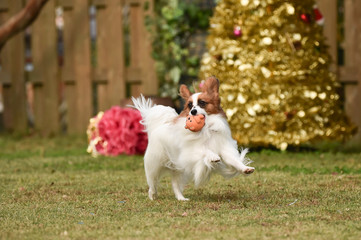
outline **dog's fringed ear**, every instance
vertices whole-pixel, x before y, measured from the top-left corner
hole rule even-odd
[[[201,88],[201,91],[204,92],[213,93],[217,93],[218,95],[220,82],[216,77],[213,76],[206,79],[205,82]]]
[[[198,88],[197,87],[196,82],[193,82],[192,85],[195,92],[195,93],[199,92]]]
[[[182,84],[180,87],[180,95],[184,100],[188,100],[188,99],[192,94],[186,85]]]

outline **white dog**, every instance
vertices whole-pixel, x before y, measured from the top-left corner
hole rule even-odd
[[[148,146],[144,158],[144,163],[146,176],[149,187],[149,198],[153,201],[157,192],[157,184],[161,176],[167,172],[171,173],[172,179],[172,185],[175,195],[178,200],[189,200],[183,196],[183,190],[186,184],[192,179],[197,187],[198,186],[208,181],[212,172],[216,172],[225,177],[233,177],[240,173],[245,174],[250,174],[254,172],[254,168],[246,165],[250,162],[246,156],[248,150],[246,149],[239,152],[236,141],[232,138],[231,133],[225,114],[220,105],[219,90],[219,81],[214,77],[209,77],[201,88],[201,92],[192,94],[184,84],[180,88],[180,95],[186,102],[184,110],[178,115],[173,108],[160,105],[154,105],[150,99],[146,99],[142,96],[136,99],[132,98],[135,108],[139,110],[143,119],[141,123],[145,125],[149,140]],[[205,117],[205,125],[199,132],[193,132],[185,128],[186,118],[189,115],[196,115],[202,113]]]

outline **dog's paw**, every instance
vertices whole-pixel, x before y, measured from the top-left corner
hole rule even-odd
[[[215,163],[220,162],[221,159],[220,156],[211,151],[208,151],[206,157],[207,160],[211,163]]]
[[[182,196],[183,197],[178,197],[177,200],[182,201],[189,201],[189,198],[186,198]]]
[[[158,195],[150,189],[149,188],[148,195],[150,200],[155,200],[156,199],[156,195]]]
[[[255,170],[255,168],[253,167],[246,167],[246,168],[242,170],[242,173],[247,175],[252,174]]]

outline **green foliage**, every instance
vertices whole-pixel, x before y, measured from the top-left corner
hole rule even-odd
[[[205,239],[361,239],[361,154],[326,153],[312,152],[299,153],[279,152],[267,150],[249,154],[257,171],[249,177],[240,176],[227,181],[219,176],[214,176],[208,185],[197,190],[190,185],[185,190],[185,195],[191,199],[188,203],[176,201],[171,189],[171,180],[166,177],[161,183],[159,189],[159,198],[154,201],[148,200],[142,156],[125,156],[92,158],[86,151],[86,138],[61,138],[47,139],[33,138],[17,139],[0,137],[0,182],[0,239]]]
[[[147,16],[145,20],[148,29],[152,35],[152,46],[153,48],[152,55],[156,62],[156,68],[160,84],[160,95],[164,97],[168,96],[174,99],[178,96],[178,86],[182,75],[193,77],[198,76],[198,69],[200,62],[199,56],[192,55],[190,52],[190,37],[198,31],[207,29],[209,17],[212,15],[211,10],[207,10],[201,9],[194,4],[187,4],[181,1],[175,0],[170,1],[164,0],[156,1],[154,17]]]

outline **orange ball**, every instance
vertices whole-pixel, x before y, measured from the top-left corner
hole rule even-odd
[[[203,114],[200,114],[196,115],[191,115],[186,117],[186,123],[185,128],[191,130],[189,131],[197,132],[201,130],[205,124],[205,116]]]

